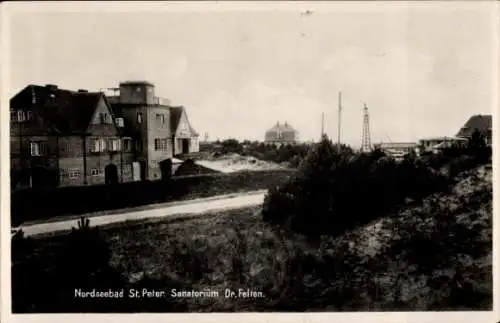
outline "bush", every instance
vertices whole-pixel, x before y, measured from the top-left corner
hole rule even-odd
[[[326,234],[339,234],[359,224],[363,224],[376,218],[393,207],[404,202],[405,197],[421,198],[437,190],[444,190],[448,183],[445,178],[410,159],[397,163],[392,159],[387,157],[380,151],[375,151],[369,154],[355,154],[349,147],[333,145],[326,136],[308,155],[301,164],[295,177],[287,183],[269,191],[265,199],[263,209],[263,217],[266,221],[283,224],[297,231],[311,235]]]
[[[111,253],[107,240],[96,228],[91,228],[87,219],[82,218],[78,223],[78,227],[69,234],[61,237],[56,245],[43,246],[52,250],[46,251],[35,250],[31,239],[18,236],[12,239],[13,249],[13,259],[12,272],[13,312],[17,313],[36,312],[77,312],[90,305],[98,311],[103,299],[81,299],[75,297],[75,289],[86,291],[122,288],[124,284],[119,273],[109,265]],[[21,244],[32,248],[15,248]]]

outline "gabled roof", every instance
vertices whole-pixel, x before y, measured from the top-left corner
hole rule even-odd
[[[69,129],[84,132],[86,131],[96,110],[99,100],[103,97],[103,93],[73,93],[70,97],[70,103],[65,110],[65,119],[67,120]]]
[[[78,92],[45,86],[29,85],[11,99],[11,106],[18,106],[25,107],[32,106],[35,111],[40,115],[46,124],[55,132],[61,134],[82,134],[86,132],[99,101],[104,95],[99,92]]]
[[[475,115],[470,117],[466,124],[461,128],[457,134],[457,137],[470,137],[477,128],[481,133],[485,134],[492,129],[492,115]]]
[[[180,123],[181,118],[183,113],[185,113],[185,108],[182,106],[178,106],[174,107],[170,107],[170,120],[171,130],[174,135],[176,133]],[[195,136],[199,135],[189,123],[189,120],[188,122],[191,133]]]
[[[278,121],[273,127],[266,131],[267,132],[282,132],[280,133],[287,132],[297,132],[293,127],[286,122],[284,124],[280,124]]]

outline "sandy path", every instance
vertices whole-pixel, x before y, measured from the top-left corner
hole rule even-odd
[[[134,220],[173,216],[182,214],[183,215],[202,214],[211,211],[244,207],[258,205],[264,201],[265,191],[256,191],[254,192],[244,193],[230,197],[225,197],[218,199],[198,199],[186,203],[166,206],[153,209],[137,211],[129,211],[125,210],[121,213],[95,216],[90,217],[90,226],[100,226],[109,224]],[[77,219],[70,219],[53,222],[29,224],[21,226],[25,236],[71,230],[71,228],[77,226]]]

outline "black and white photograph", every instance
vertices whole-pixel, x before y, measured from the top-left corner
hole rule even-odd
[[[9,198],[2,206],[2,310],[12,314],[145,313],[363,313],[390,312],[494,312],[493,184],[498,107],[498,3],[490,1],[325,2],[196,2],[116,3],[65,1],[52,3],[8,3],[2,9],[2,66],[5,83],[2,98],[2,198]]]

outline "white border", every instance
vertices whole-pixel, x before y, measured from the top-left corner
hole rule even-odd
[[[500,322],[498,310],[498,298],[500,291],[498,246],[498,225],[494,227],[494,312],[427,312],[357,313],[269,314],[245,313],[233,314],[68,314],[50,315],[46,314],[26,315],[12,315],[10,308],[10,190],[8,180],[10,176],[9,142],[8,109],[9,104],[8,89],[10,71],[9,66],[9,14],[19,12],[97,12],[178,11],[238,11],[279,10],[283,11],[322,10],[339,10],[340,4],[343,11],[406,11],[410,2],[338,2],[333,6],[331,2],[275,2],[269,1],[245,2],[241,1],[221,2],[212,1],[200,2],[179,2],[61,2],[25,3],[11,2],[1,4],[1,54],[0,69],[2,78],[0,120],[4,121],[0,131],[0,172],[1,183],[0,187],[1,217],[0,223],[2,228],[1,239],[1,322],[23,322],[27,321],[48,322],[65,322],[70,320],[75,323],[91,320],[101,320],[119,322],[156,322],[160,321],[177,322],[189,321],[206,322],[231,322],[238,320],[249,322],[329,322],[333,320],[338,323],[358,321],[373,322],[416,322],[420,323],[431,322]],[[498,19],[500,12],[499,2],[493,1],[473,1],[411,2],[413,6],[417,5],[421,9],[428,8],[451,7],[461,9],[480,6],[491,6],[492,18],[496,23],[495,33],[492,41],[496,42],[497,48],[492,63],[493,85],[492,109],[494,129],[493,138],[500,139],[500,118],[498,114],[500,98],[499,75],[500,71],[499,56],[500,25]],[[494,140],[493,157],[493,174],[495,183],[499,182],[498,162],[500,161],[499,140]],[[500,190],[494,188],[494,220],[498,219],[498,209],[500,201]]]

